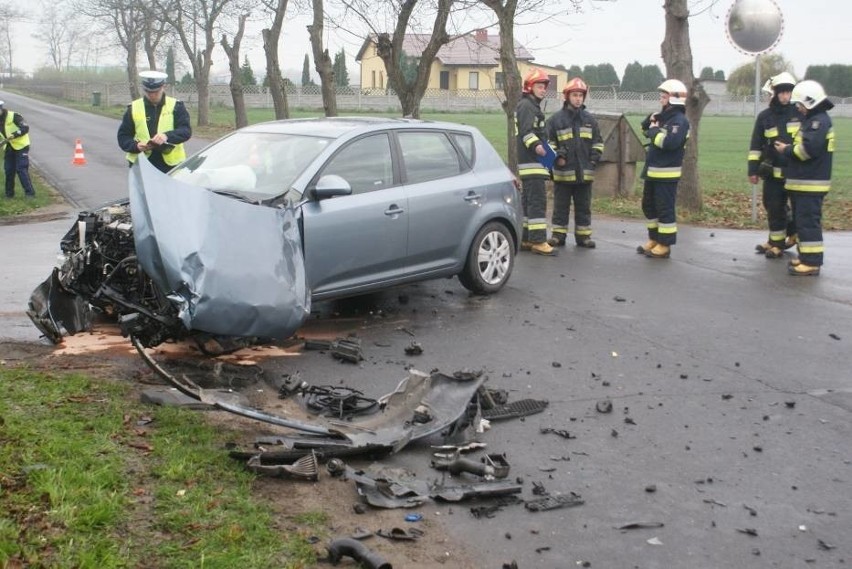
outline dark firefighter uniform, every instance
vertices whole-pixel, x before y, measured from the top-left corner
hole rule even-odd
[[[518,171],[523,190],[522,201],[524,220],[522,242],[527,241],[534,244],[546,242],[547,236],[545,181],[550,179],[550,173],[539,161],[535,149],[546,140],[544,129],[545,125],[545,117],[540,107],[540,100],[530,93],[524,93],[515,109],[515,121],[518,163]]]
[[[793,104],[781,104],[777,96],[773,96],[768,107],[759,113],[753,129],[748,157],[748,177],[757,176],[763,178],[762,202],[767,214],[769,230],[768,245],[757,245],[757,251],[771,258],[781,257],[787,238],[792,242],[795,234],[795,226],[792,216],[788,216],[787,195],[785,188],[785,170],[788,160],[784,155],[777,152],[774,147],[775,139],[790,144],[800,126],[800,115]]]
[[[26,197],[31,198],[35,197],[35,191],[29,173],[29,154],[30,146],[29,127],[22,115],[3,108],[3,102],[0,102],[0,127],[2,127],[2,138],[6,139],[4,159],[5,181],[5,194],[8,199],[15,196],[15,175],[19,178]]]
[[[603,152],[604,145],[597,120],[586,109],[585,105],[575,109],[566,101],[562,109],[553,115],[547,123],[547,135],[557,154],[557,161],[553,166],[554,200],[552,223],[553,244],[564,245],[567,236],[570,213],[570,205],[573,198],[575,223],[574,234],[576,244],[582,246],[589,241],[592,233],[591,222],[591,209],[592,185],[596,166]]]
[[[149,140],[155,133],[167,133],[168,143],[160,148],[156,148],[145,153],[151,163],[161,171],[166,172],[186,158],[184,144],[191,136],[191,120],[183,102],[164,94],[158,105],[153,103],[146,96],[135,100],[127,108],[117,134],[118,144],[126,153],[126,157],[131,166],[137,160],[139,152],[136,142]]]
[[[801,126],[794,138],[792,144],[786,147],[784,153],[789,160],[786,172],[786,180],[785,187],[791,199],[798,238],[799,262],[809,267],[819,268],[823,263],[824,248],[821,223],[822,203],[830,188],[833,155],[835,148],[835,136],[831,119],[827,113],[835,105],[826,99],[809,110],[802,120]]]
[[[645,181],[643,190],[642,207],[646,219],[649,240],[667,247],[675,244],[677,235],[676,212],[676,193],[681,174],[685,145],[689,136],[689,125],[683,105],[668,104],[660,113],[649,115],[641,125],[645,135],[649,140],[645,165],[642,175]],[[656,117],[657,126],[651,124]]]

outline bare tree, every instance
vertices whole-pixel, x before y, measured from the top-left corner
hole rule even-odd
[[[239,55],[242,38],[245,30],[245,24],[248,14],[239,15],[238,26],[238,30],[234,37],[233,45],[229,45],[226,34],[223,34],[221,38],[221,44],[228,58],[230,73],[230,78],[229,85],[234,106],[235,120],[235,124],[236,128],[241,128],[248,125],[247,113],[243,89],[241,68]]]
[[[32,36],[45,42],[47,46],[48,57],[55,70],[67,69],[77,49],[83,33],[83,27],[76,12],[69,5],[42,0],[37,32]]]
[[[283,21],[289,0],[277,0],[272,4],[263,3],[274,14],[271,27],[262,29],[263,46],[266,58],[267,81],[272,99],[276,119],[284,119],[289,118],[289,108],[278,56],[278,48],[283,25]]]
[[[443,45],[449,43],[450,38],[447,32],[447,23],[454,0],[437,0],[431,34],[421,54],[406,54],[403,47],[406,32],[410,26],[413,14],[418,5],[419,0],[402,0],[398,5],[394,4],[395,27],[392,35],[375,28],[377,4],[370,0],[342,0],[346,9],[359,17],[372,32],[376,42],[378,55],[384,62],[388,78],[388,85],[396,94],[400,101],[403,115],[420,118],[420,104],[427,87],[433,62],[437,53]],[[410,81],[403,71],[402,60],[405,55],[417,57],[416,65],[417,73]]]
[[[324,110],[327,117],[337,116],[337,105],[333,65],[327,49],[323,49],[322,42],[324,13],[323,0],[312,0],[313,8],[313,23],[307,27],[312,48],[316,70],[320,77]]]
[[[157,11],[153,5],[143,2],[139,2],[138,7],[141,12],[142,17],[141,38],[144,51],[148,60],[149,69],[154,70],[158,68],[157,63],[157,50],[162,40],[167,36],[168,30],[168,24],[166,20],[157,17]]]
[[[177,36],[189,60],[195,79],[198,99],[197,126],[207,126],[209,122],[209,77],[212,64],[212,56],[216,43],[214,35],[218,19],[232,0],[174,0],[171,5],[166,5],[164,0],[157,0],[158,10],[161,18],[167,22]]]
[[[13,32],[17,23],[26,20],[26,15],[14,6],[4,4],[0,6],[0,70],[7,70],[10,76],[14,73],[13,57],[14,55]]]
[[[685,150],[681,180],[678,189],[680,203],[689,211],[701,211],[702,201],[698,172],[698,150],[700,123],[703,111],[710,100],[700,81],[695,78],[693,71],[693,61],[689,33],[689,11],[688,0],[665,0],[664,6],[666,27],[665,36],[661,46],[661,54],[666,67],[667,78],[676,78],[683,82],[689,89],[686,105],[686,112],[690,125],[690,137]]]

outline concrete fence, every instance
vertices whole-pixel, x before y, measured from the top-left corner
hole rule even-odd
[[[20,88],[65,99],[105,106],[125,105],[130,102],[130,94],[126,83],[67,82],[47,84],[28,82],[14,85]],[[500,112],[504,95],[498,90],[456,91],[429,89],[421,101],[421,110],[443,112]],[[637,114],[646,114],[659,109],[658,92],[639,93],[591,89],[589,107],[595,111]],[[352,87],[342,87],[337,89],[337,103],[339,111],[401,111],[400,103],[393,91]],[[712,96],[703,114],[713,116],[754,116],[754,96],[736,96],[724,94]],[[288,86],[287,91],[289,105],[294,108],[319,110],[323,108],[320,87],[315,85],[303,86]],[[248,86],[243,89],[247,108],[273,108],[273,101],[268,89],[258,86]],[[210,85],[210,105],[216,106],[233,107],[229,85]],[[192,107],[197,103],[197,92],[194,85],[173,85],[167,91]],[[832,111],[833,116],[852,117],[852,98],[829,97],[836,106]],[[561,97],[549,97],[544,104],[546,112],[553,112],[562,105]]]

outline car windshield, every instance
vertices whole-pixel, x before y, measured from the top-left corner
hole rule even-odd
[[[322,152],[333,140],[328,138],[280,133],[256,132],[237,132],[226,137],[185,161],[170,172],[175,179],[218,192],[242,194],[252,198],[263,199],[280,195],[288,191],[294,181],[314,158]]]

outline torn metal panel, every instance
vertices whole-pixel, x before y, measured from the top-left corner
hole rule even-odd
[[[26,313],[38,329],[43,334],[54,344],[59,343],[64,335],[71,335],[91,329],[93,316],[91,308],[87,302],[77,295],[66,291],[61,285],[58,274],[58,269],[54,268],[51,276],[38,286],[31,295]]]
[[[297,220],[293,208],[272,208],[242,201],[182,182],[161,173],[143,158],[130,170],[129,190],[137,257],[142,268],[177,307],[179,317],[187,329],[232,336],[290,337],[310,314],[310,299]]]

